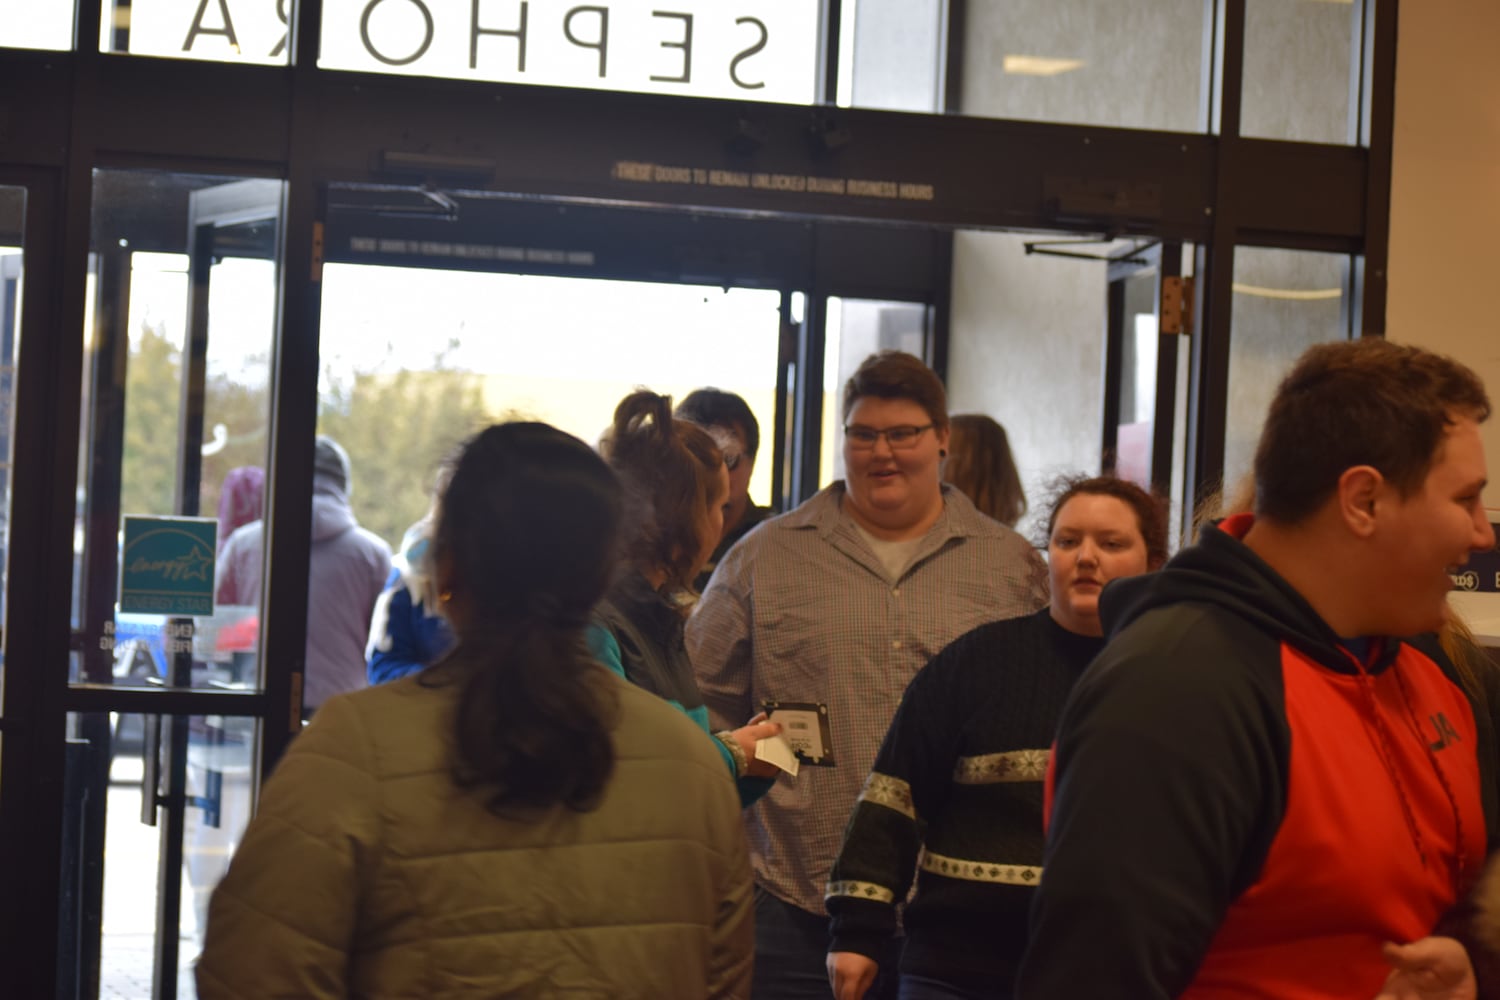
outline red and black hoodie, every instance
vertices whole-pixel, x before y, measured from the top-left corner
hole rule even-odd
[[[1377,638],[1356,654],[1290,585],[1238,540],[1250,526],[1248,515],[1212,527],[1157,574],[1111,584],[1101,606],[1110,642],[1078,684],[1063,714],[1049,774],[1050,818],[1042,879],[1031,913],[1031,939],[1017,985],[1022,1000],[1077,1000],[1084,997],[1301,1000],[1373,997],[1388,974],[1381,943],[1411,941],[1428,935],[1478,873],[1495,823],[1495,730],[1487,710],[1476,710],[1435,641]]]

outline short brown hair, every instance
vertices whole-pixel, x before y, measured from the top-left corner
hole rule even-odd
[[[950,423],[949,453],[943,468],[944,479],[965,494],[982,513],[1011,527],[1026,513],[1027,502],[1004,427],[985,414],[959,414],[952,417]]]
[[[946,393],[941,381],[929,367],[913,355],[893,350],[881,350],[867,357],[844,385],[842,413],[845,423],[858,400],[865,397],[912,400],[923,408],[936,428],[943,429],[948,426]]]
[[[718,484],[718,471],[723,465],[723,454],[707,431],[689,421],[673,418],[671,398],[641,388],[626,397],[617,405],[612,426],[599,447],[625,489],[625,516],[622,528],[623,556],[638,569],[666,569],[669,583],[685,589],[690,586],[702,539],[708,532],[709,503]]]
[[[1050,484],[1045,537],[1039,540],[1040,547],[1047,548],[1058,515],[1067,502],[1080,495],[1100,495],[1118,499],[1133,510],[1146,548],[1149,567],[1154,570],[1164,563],[1168,555],[1168,504],[1161,498],[1130,481],[1107,475],[1101,476],[1075,475],[1055,480]]]
[[[706,429],[720,427],[732,430],[737,429],[744,439],[744,450],[752,461],[757,457],[760,440],[759,423],[746,401],[738,394],[713,387],[692,390],[676,405],[675,414],[677,418],[690,421]]]
[[[1376,469],[1406,498],[1421,488],[1449,428],[1460,418],[1487,419],[1491,407],[1482,382],[1473,371],[1451,358],[1413,346],[1392,343],[1379,337],[1317,345],[1306,351],[1280,385],[1271,404],[1254,459],[1256,516],[1284,524],[1295,524],[1314,513],[1336,489],[1340,476],[1351,467],[1367,465]]]

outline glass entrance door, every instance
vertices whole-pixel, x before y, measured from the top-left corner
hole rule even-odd
[[[74,656],[69,669],[69,780],[79,793],[67,797],[65,827],[79,830],[81,866],[72,956],[79,967],[80,995],[166,1000],[194,996],[190,967],[202,942],[207,899],[225,869],[253,806],[261,727],[274,712],[264,695],[265,673],[258,655],[260,596],[228,606],[217,599],[218,558],[229,534],[260,519],[271,419],[271,358],[275,335],[278,274],[275,264],[282,186],[280,181],[137,171],[95,173],[91,323],[85,346],[80,485],[75,546]]]

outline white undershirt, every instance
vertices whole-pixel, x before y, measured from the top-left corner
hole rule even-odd
[[[905,570],[909,566],[916,551],[923,540],[924,536],[903,540],[885,540],[874,535],[854,520],[854,526],[869,545],[886,570],[891,580],[899,580]]]

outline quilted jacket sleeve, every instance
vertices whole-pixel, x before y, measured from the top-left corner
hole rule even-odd
[[[211,899],[204,950],[195,970],[201,1000],[274,997],[345,998],[347,969],[356,934],[360,887],[369,876],[379,836],[375,781],[368,765],[368,746],[357,706],[345,697],[327,702],[313,723],[299,736],[263,790],[260,805],[225,876]]]
[[[710,936],[709,999],[749,1000],[755,944],[753,878],[743,828],[736,812],[723,813],[732,819],[722,834],[726,849],[722,892],[718,911],[719,919]]]

